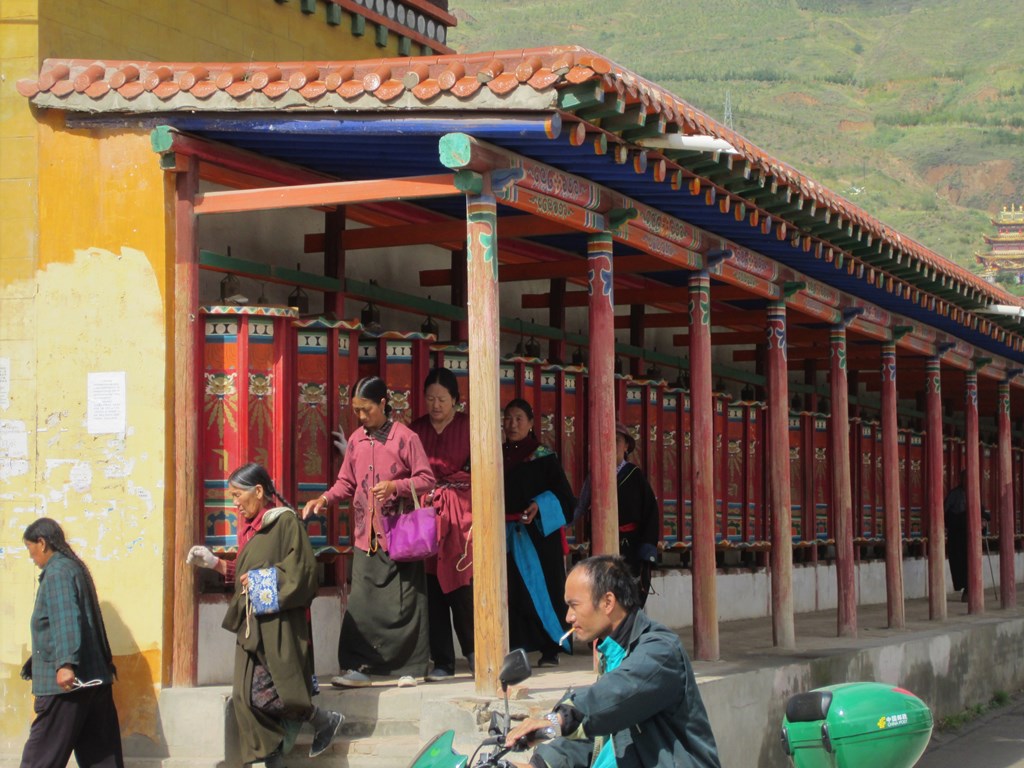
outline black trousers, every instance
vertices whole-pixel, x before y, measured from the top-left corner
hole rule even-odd
[[[113,700],[111,684],[82,688],[66,694],[36,697],[34,707],[36,716],[31,726],[29,737],[24,747],[21,768],[65,768],[73,751],[80,768],[124,768],[119,723]]]
[[[474,650],[473,594],[471,584],[454,590],[446,595],[442,590],[436,575],[426,574],[427,586],[430,652],[433,666],[454,673],[455,665],[455,652],[452,634],[453,626],[461,648],[462,655],[468,657]]]

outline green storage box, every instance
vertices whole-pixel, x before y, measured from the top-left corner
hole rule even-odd
[[[891,685],[869,682],[858,682],[825,687],[791,697],[787,703],[781,736],[784,749],[798,768],[909,768],[917,762],[929,743],[933,725],[932,715],[926,704],[909,691]]]

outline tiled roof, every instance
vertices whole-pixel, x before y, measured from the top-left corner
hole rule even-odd
[[[1019,299],[889,227],[666,90],[594,52],[574,46],[509,51],[353,61],[220,63],[205,62],[179,63],[46,59],[37,78],[19,81],[16,89],[39,107],[84,112],[123,113],[214,112],[378,112],[384,110],[424,110],[557,111],[605,135],[609,143],[628,144],[640,133],[626,125],[611,129],[607,120],[588,118],[588,106],[615,101],[620,114],[638,114],[644,136],[675,133],[709,136],[722,139],[735,147],[744,162],[742,172],[794,196],[801,210],[823,211],[847,228],[851,236],[873,245],[878,261],[873,270],[887,271],[886,263],[909,266],[944,288],[979,303],[1024,304]],[[666,158],[683,163],[668,150],[660,151]]]

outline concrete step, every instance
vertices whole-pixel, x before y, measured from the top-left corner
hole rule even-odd
[[[325,685],[315,700],[319,707],[340,712],[346,717],[338,736],[327,752],[317,759],[317,764],[353,768],[405,767],[433,735],[448,729],[455,729],[457,749],[470,754],[485,736],[492,707],[504,707],[499,700],[477,698],[469,675],[460,675],[450,681],[398,688],[395,681],[376,681],[368,688],[340,689]],[[159,701],[161,728],[165,743],[157,754],[146,754],[145,745],[125,743],[125,751],[137,768],[217,768],[238,763],[237,733],[228,686],[208,686],[189,689],[163,689]],[[288,760],[289,767],[314,765],[307,756],[313,729],[304,727]],[[528,702],[511,702],[512,711],[522,714],[541,705],[532,699]],[[554,693],[543,698],[545,708],[552,705]]]

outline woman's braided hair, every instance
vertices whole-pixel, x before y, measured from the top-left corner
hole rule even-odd
[[[72,549],[66,539],[64,531],[56,521],[50,518],[42,517],[32,522],[24,531],[23,538],[24,542],[33,542],[44,541],[48,548],[65,556],[77,564],[83,573],[88,590],[87,596],[98,622],[103,645],[104,660],[114,669],[112,661],[112,654],[106,632],[104,620],[100,608],[94,580],[88,567]]]
[[[241,466],[232,472],[228,479],[228,484],[244,490],[249,490],[260,485],[269,499],[277,499],[283,506],[293,509],[292,505],[278,492],[267,470],[260,464],[252,462]]]

